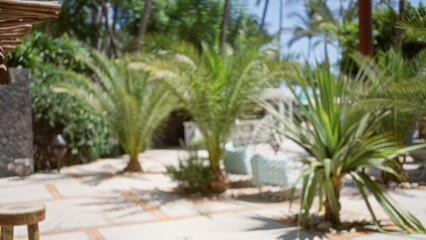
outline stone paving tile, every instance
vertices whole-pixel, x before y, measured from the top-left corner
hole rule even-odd
[[[72,233],[66,233],[49,235],[45,235],[41,234],[40,239],[43,240],[91,240],[87,235],[86,233],[82,232],[74,232]],[[28,238],[24,237],[21,237],[16,239],[20,240],[25,240]]]
[[[65,198],[79,197],[84,196],[89,196],[101,194],[105,193],[106,192],[100,190],[95,187],[77,182],[72,182],[74,183],[55,183],[54,185],[57,189],[60,194]]]
[[[25,178],[15,177],[4,178],[0,178],[0,188],[26,186],[30,184],[32,185],[48,183],[53,182],[71,182],[76,180],[72,177],[64,173],[57,174],[59,173],[38,173]]]
[[[156,219],[153,215],[120,194],[120,193],[102,196],[59,200],[45,202],[46,208],[46,219],[40,223],[40,231],[43,233],[47,233],[69,231],[75,231],[75,229],[89,228],[99,226],[107,226],[122,223],[151,221]],[[16,235],[26,235],[26,229],[16,229]]]
[[[303,239],[307,238],[311,239],[313,237],[296,229],[298,228],[289,227],[282,223],[274,220],[274,216],[279,216],[280,212],[276,210],[274,211],[268,211],[232,214],[205,216],[169,221],[159,222],[128,226],[98,229],[106,240],[111,240],[124,238],[127,240],[141,240],[145,239],[154,240],[177,240],[181,239],[190,240],[212,240],[223,239],[230,240],[234,239],[255,240],[295,239],[299,237]]]
[[[23,186],[18,187],[14,188],[10,187],[5,188],[0,186],[0,203],[11,203],[30,202],[48,200],[54,199],[50,193],[47,189],[44,184],[43,185]]]
[[[373,234],[369,234],[364,236],[359,237],[351,238],[351,240],[423,240],[421,239],[425,240],[426,238],[426,236],[417,234],[418,235],[405,235],[399,234],[401,235],[391,234],[382,234],[377,233]]]
[[[172,182],[169,177],[161,174],[132,174],[127,176],[126,175],[113,178],[108,178],[95,184],[96,188],[102,191],[114,191],[119,190],[123,191],[138,190],[156,190],[158,189],[165,190],[169,189],[170,190],[176,187],[176,183]]]

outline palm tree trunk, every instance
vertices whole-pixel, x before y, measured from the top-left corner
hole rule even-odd
[[[229,184],[228,183],[226,176],[225,176],[220,168],[220,162],[222,159],[223,154],[223,150],[220,145],[220,142],[216,140],[209,142],[206,141],[206,144],[209,155],[210,169],[212,180],[210,187],[211,191],[214,193],[223,193],[227,189]]]
[[[227,27],[228,23],[229,11],[230,0],[225,0],[225,4],[224,5],[222,18],[221,31],[220,46],[220,50],[223,55],[225,47],[227,40]]]
[[[336,200],[337,204],[338,211],[337,213],[333,213],[330,200],[327,196],[324,203],[325,211],[325,220],[330,222],[335,225],[339,225],[340,223],[340,211],[341,207],[340,200],[340,191],[342,182],[341,178],[337,177],[332,177],[332,183]]]
[[[142,172],[142,169],[140,164],[138,160],[138,155],[136,154],[135,156],[133,153],[130,157],[129,161],[127,165],[124,170],[124,172]]]
[[[135,44],[134,51],[138,51],[142,49],[142,42],[144,39],[146,33],[147,27],[148,22],[151,8],[152,4],[152,0],[145,0],[145,4],[141,19],[139,29],[135,39]]]
[[[269,0],[266,0],[265,3],[263,11],[261,23],[259,27],[259,35],[262,36],[263,36],[263,34],[265,22],[266,17],[268,8],[269,6]]]

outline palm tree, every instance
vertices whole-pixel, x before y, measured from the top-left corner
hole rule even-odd
[[[413,59],[408,60],[403,57],[401,52],[392,49],[386,52],[378,52],[374,59],[359,56],[355,59],[364,75],[370,80],[365,82],[362,92],[359,92],[354,99],[358,104],[367,108],[375,108],[379,107],[392,113],[381,119],[381,132],[387,131],[391,133],[392,137],[401,144],[406,144],[411,142],[415,124],[420,117],[426,114],[426,110],[425,106],[426,100],[426,86],[424,74],[426,67],[426,51],[419,52]],[[401,179],[391,179],[394,180],[407,181],[402,165],[397,161],[394,168],[402,177]],[[385,177],[386,182],[389,177]]]
[[[165,57],[158,56],[147,64],[147,70],[156,78],[165,82],[180,100],[182,104],[196,122],[204,138],[206,148],[209,154],[210,171],[214,179],[211,186],[212,192],[224,192],[227,186],[226,179],[221,171],[220,166],[224,150],[223,146],[230,136],[235,120],[240,117],[262,88],[268,84],[268,78],[271,73],[257,49],[247,49],[241,52],[228,53],[224,55],[215,52],[204,44],[201,53],[191,45],[181,43],[175,45],[173,50]]]
[[[124,171],[137,172],[142,170],[138,160],[138,153],[147,148],[153,132],[162,122],[168,115],[176,101],[166,88],[164,84],[154,83],[151,81],[148,74],[136,68],[129,57],[124,57],[118,60],[112,61],[107,60],[105,56],[92,52],[92,59],[84,56],[78,56],[91,70],[94,74],[94,80],[88,76],[74,72],[67,72],[67,75],[71,77],[74,81],[68,81],[54,87],[55,91],[67,93],[86,103],[105,118],[118,140],[125,153],[129,155],[129,162]]]
[[[319,91],[312,91],[312,98],[308,98],[308,107],[304,106],[301,100],[293,89],[292,90],[307,122],[309,122],[309,127],[304,127],[300,121],[294,121],[282,116],[277,116],[284,124],[283,133],[308,152],[314,159],[301,159],[306,167],[299,178],[298,182],[302,181],[300,205],[299,224],[308,225],[311,210],[316,196],[318,196],[320,208],[325,207],[325,219],[336,225],[340,224],[340,191],[343,180],[346,176],[350,177],[357,187],[377,227],[381,228],[368,198],[366,190],[370,192],[396,225],[407,231],[425,232],[426,230],[419,220],[398,205],[380,184],[374,181],[360,169],[367,168],[375,168],[397,176],[397,173],[390,167],[396,157],[417,147],[402,148],[385,133],[377,134],[377,128],[381,118],[385,117],[387,112],[376,108],[364,109],[351,104],[352,93],[354,89],[362,88],[362,80],[350,80],[344,77],[337,77],[332,74],[329,68],[319,68],[314,71],[307,72],[297,68],[286,78],[296,80],[305,94],[309,95],[311,88]]]
[[[308,49],[307,58],[310,59],[312,50],[312,39],[319,36],[318,33],[317,28],[318,27],[314,25],[313,16],[314,18],[314,13],[312,9],[306,4],[305,9],[306,10],[305,15],[303,15],[299,13],[293,13],[292,16],[300,19],[303,25],[301,26],[296,26],[293,31],[293,36],[288,43],[289,48],[290,47],[296,42],[302,39],[307,38],[308,38],[309,43],[308,44]]]

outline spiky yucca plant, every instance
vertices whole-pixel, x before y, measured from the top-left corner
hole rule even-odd
[[[410,231],[424,232],[425,229],[419,220],[398,205],[380,184],[371,179],[362,169],[367,168],[375,168],[391,174],[399,175],[390,167],[396,156],[415,148],[403,148],[386,133],[377,134],[377,128],[380,121],[387,114],[379,109],[371,109],[367,110],[351,105],[352,91],[362,86],[362,81],[354,81],[334,76],[328,68],[320,68],[307,73],[298,68],[287,75],[288,79],[296,80],[306,95],[312,97],[307,99],[308,103],[306,107],[291,86],[296,99],[301,108],[301,113],[306,121],[307,127],[299,121],[295,121],[275,114],[284,124],[283,133],[289,138],[306,150],[314,159],[302,159],[305,167],[298,181],[302,183],[300,207],[299,224],[309,225],[309,216],[316,197],[319,199],[320,209],[325,208],[325,219],[336,225],[340,224],[340,192],[343,180],[346,176],[350,177],[357,187],[375,223],[380,228],[378,221],[368,198],[367,191],[373,195],[393,222],[401,228]]]
[[[164,84],[152,81],[147,73],[137,68],[133,67],[131,57],[125,57],[112,61],[108,60],[104,55],[92,52],[90,57],[82,55],[77,57],[86,64],[93,73],[93,79],[91,76],[74,72],[66,72],[74,80],[66,82],[53,87],[55,91],[69,94],[86,103],[104,117],[111,127],[125,153],[128,154],[130,159],[124,171],[137,172],[142,170],[138,160],[138,153],[146,148],[154,131],[169,114],[176,100]]]
[[[227,186],[226,180],[220,168],[220,164],[223,156],[223,146],[230,136],[231,130],[236,119],[242,116],[244,111],[258,94],[268,83],[268,79],[272,73],[265,62],[265,58],[259,53],[258,49],[248,49],[236,52],[229,52],[223,55],[204,45],[201,52],[191,45],[183,42],[173,44],[171,51],[162,52],[153,59],[146,61],[145,67],[151,73],[153,77],[160,80],[168,85],[191,115],[196,122],[204,138],[209,157],[210,168],[213,179],[211,190],[215,192],[224,192]]]

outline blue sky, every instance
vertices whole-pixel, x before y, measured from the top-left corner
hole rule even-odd
[[[284,0],[284,28],[287,29],[283,32],[282,39],[282,47],[281,51],[284,53],[293,53],[301,55],[303,60],[307,57],[308,41],[306,38],[294,43],[289,49],[288,42],[292,35],[292,31],[291,29],[300,24],[300,20],[294,17],[291,17],[292,13],[304,13],[304,0]],[[269,33],[276,33],[279,28],[279,14],[280,10],[279,3],[280,0],[270,0],[266,22],[266,26]],[[259,16],[259,20],[262,14],[263,8],[263,4],[256,6],[256,0],[247,0],[248,4],[248,9],[250,13]],[[308,62],[314,63],[317,58],[320,62],[324,57],[324,53],[323,46],[319,46],[315,49],[313,49],[310,61]],[[337,61],[339,54],[338,50],[331,46],[330,45],[328,52],[331,62],[334,63]],[[338,9],[340,0],[326,0],[331,9]],[[412,4],[417,5],[423,0],[410,0]],[[398,3],[398,0],[393,0],[393,5],[397,7]]]

